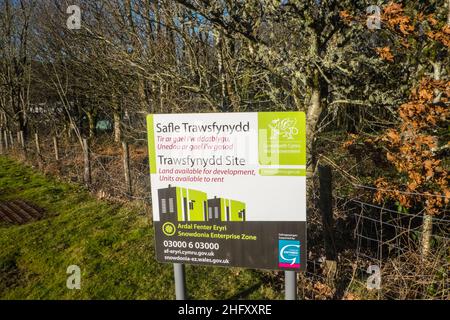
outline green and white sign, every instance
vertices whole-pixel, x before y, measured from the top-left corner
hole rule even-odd
[[[301,112],[261,112],[256,113],[172,114],[154,114],[147,117],[153,212],[157,260],[161,262],[287,270],[304,270],[306,265],[306,133],[305,114]]]

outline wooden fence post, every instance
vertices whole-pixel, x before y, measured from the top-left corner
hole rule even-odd
[[[132,186],[131,179],[130,166],[129,151],[129,147],[127,142],[123,141],[122,143],[123,155],[123,163],[124,167],[125,181],[127,189],[127,194],[128,196],[132,196]]]
[[[43,168],[43,160],[40,147],[40,144],[38,132],[36,130],[35,135],[36,154],[38,159],[38,165],[40,170],[44,169]]]
[[[53,136],[53,141],[55,157],[56,161],[59,161],[59,148],[58,141],[56,136]]]
[[[3,139],[3,130],[4,129],[0,128],[0,155],[3,155],[4,154]]]
[[[14,146],[14,142],[13,138],[12,131],[9,131],[9,135],[11,148],[15,147]]]
[[[37,132],[35,132],[35,138],[36,152],[39,158],[40,156],[41,158],[41,152],[40,145],[39,136]]]
[[[326,258],[325,265],[325,270],[329,283],[332,283],[336,274],[337,269],[336,254],[336,250],[333,230],[334,226],[332,206],[332,172],[330,167],[328,166],[319,165],[318,169],[319,175],[320,189],[319,207],[322,217],[322,221],[324,232],[324,242]]]
[[[24,159],[25,161],[27,157],[27,153],[24,137],[24,133],[21,129],[18,134],[20,143],[22,150]]]
[[[18,142],[18,146],[22,147],[22,145],[20,132],[19,130],[16,134],[17,142]]]
[[[6,152],[9,148],[9,144],[8,141],[7,130],[5,129],[3,133],[4,137],[4,140]]]
[[[90,155],[89,144],[87,139],[83,139],[83,144],[84,164],[84,182],[87,187],[89,187],[91,184],[91,170]]]

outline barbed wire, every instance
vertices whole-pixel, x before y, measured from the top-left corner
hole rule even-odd
[[[450,197],[446,195],[415,192],[381,188],[371,186],[363,185],[359,183],[355,183],[354,180],[358,180],[343,169],[333,161],[324,155],[320,155],[320,159],[324,160],[330,165],[347,181],[354,187],[358,188],[362,188],[371,190],[376,191],[395,192],[403,194],[420,196],[435,197],[443,198],[448,199]]]
[[[420,212],[416,214],[411,214],[406,212],[402,212],[390,209],[373,204],[360,201],[361,200],[349,199],[345,199],[348,201],[357,203],[366,206],[378,209],[383,211],[386,212],[394,213],[399,215],[408,216],[416,218],[420,218],[421,216]],[[439,218],[432,216],[432,220],[434,221],[446,223],[450,223],[450,220]],[[335,196],[338,199],[343,199],[345,198],[341,198],[343,197]]]
[[[404,191],[398,190],[389,189],[379,188],[368,186],[357,184],[353,184],[353,186],[360,188],[368,189],[373,190],[380,191],[378,190],[389,192],[398,192],[398,193],[411,195],[424,196],[434,197],[449,198],[450,200],[450,197],[444,195],[434,194],[425,193],[411,192]]]

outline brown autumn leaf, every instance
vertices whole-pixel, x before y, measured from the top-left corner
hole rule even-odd
[[[381,48],[377,48],[375,49],[378,54],[382,59],[390,62],[394,62],[394,56],[391,51],[389,47],[385,47]]]
[[[434,26],[438,24],[438,22],[431,13],[428,17],[428,23],[429,21],[431,25]]]
[[[445,189],[444,192],[445,199],[445,203],[448,204],[450,200],[450,189]]]
[[[432,100],[433,96],[433,92],[432,91],[425,88],[423,88],[423,89],[419,91],[419,98],[425,100]]]
[[[418,185],[417,184],[415,181],[413,181],[409,183],[408,186],[408,190],[411,191],[415,191]]]
[[[343,10],[344,11],[340,11],[339,15],[341,19],[345,21],[346,23],[350,23],[351,22],[353,18],[347,11]]]
[[[390,142],[394,144],[396,144],[400,142],[400,137],[398,133],[394,130],[388,130],[386,134],[389,139]]]
[[[386,15],[390,15],[397,14],[403,12],[402,4],[398,3],[391,2],[384,8],[384,12]]]
[[[450,27],[447,23],[442,29],[442,32],[446,34],[449,34],[450,36]]]
[[[354,294],[349,292],[348,292],[343,296],[343,300],[361,300],[361,298]]]

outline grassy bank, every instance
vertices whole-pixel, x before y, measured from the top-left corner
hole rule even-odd
[[[0,201],[19,199],[30,201],[46,210],[46,219],[21,226],[0,225],[0,299],[172,299],[174,291],[172,269],[171,265],[157,263],[154,258],[152,225],[142,206],[136,202],[120,205],[97,200],[80,186],[64,183],[53,178],[44,176],[23,165],[0,156]],[[264,280],[264,274],[256,271],[233,268],[187,267],[188,292],[191,299],[224,299],[233,297],[270,299],[281,298],[281,292],[275,291]],[[66,285],[67,275],[66,270],[69,265],[79,265],[82,273],[81,290],[67,290]],[[249,292],[244,292],[250,288],[255,288]]]

